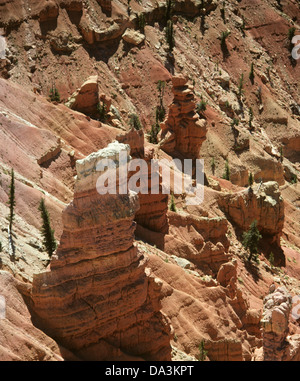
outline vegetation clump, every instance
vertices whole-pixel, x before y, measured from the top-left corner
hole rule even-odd
[[[133,113],[134,114],[131,114],[129,121],[129,125],[136,130],[141,130],[142,128],[142,127],[141,123],[137,114]]]
[[[60,102],[60,95],[57,88],[53,85],[51,89],[50,90],[49,95],[51,102]]]
[[[178,211],[177,210],[174,199],[174,195],[172,193],[171,197],[170,210],[174,212]]]
[[[43,238],[43,242],[47,252],[50,258],[55,250],[56,250],[57,245],[56,241],[54,237],[54,231],[51,227],[50,222],[50,217],[43,198],[42,198],[39,205],[38,209],[41,213],[42,221],[43,221],[41,229],[41,234]]]
[[[230,179],[230,169],[228,161],[228,158],[225,163],[225,170],[223,175],[222,178],[229,181]]]
[[[249,263],[253,257],[257,260],[258,246],[259,241],[262,237],[257,227],[257,222],[255,219],[251,224],[249,229],[248,231],[243,233],[243,239],[242,243],[245,249],[249,251],[249,255],[248,259]]]
[[[9,207],[9,214],[8,218],[9,222],[9,231],[11,235],[12,229],[14,218],[14,209],[16,204],[15,199],[15,186],[14,171],[15,170],[11,169],[11,180],[9,188],[9,199],[7,203]]]
[[[104,101],[100,102],[99,102],[97,106],[97,110],[99,115],[99,118],[100,122],[105,123],[107,121],[108,117],[108,111],[109,111],[106,104],[105,104]]]

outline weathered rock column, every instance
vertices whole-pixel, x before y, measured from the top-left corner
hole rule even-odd
[[[35,275],[32,290],[33,308],[39,319],[39,324],[48,334],[81,357],[88,360],[108,360],[125,359],[131,356],[136,356],[149,360],[169,360],[171,355],[170,342],[170,328],[160,310],[160,281],[152,276],[145,267],[147,260],[137,249],[134,244],[134,232],[135,228],[134,215],[139,206],[137,194],[131,192],[127,194],[98,194],[96,187],[99,176],[105,174],[105,170],[97,171],[97,165],[101,159],[110,159],[119,167],[118,157],[121,150],[125,151],[129,160],[129,146],[115,142],[107,147],[76,162],[77,176],[75,187],[74,200],[68,205],[63,214],[64,229],[57,252],[52,258],[49,271]],[[117,176],[117,185],[123,181]]]
[[[289,324],[289,316],[292,305],[292,299],[285,287],[278,287],[275,291],[266,296],[264,300],[264,304],[263,313],[261,321],[263,342],[264,361],[282,361],[285,353],[285,343],[289,330],[288,326]]]
[[[203,142],[206,138],[206,119],[200,119],[196,111],[196,103],[192,86],[188,84],[188,78],[182,75],[172,77],[172,82],[173,86],[172,91],[174,95],[174,99],[172,103],[169,107],[168,114],[165,121],[161,125],[161,148],[172,155],[176,151],[182,154],[186,158],[198,158],[200,148]]]

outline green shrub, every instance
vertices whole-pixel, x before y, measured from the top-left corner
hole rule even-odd
[[[56,102],[60,102],[60,95],[57,88],[53,85],[51,89],[50,88],[49,96],[51,101],[54,102],[54,101]]]
[[[204,100],[202,96],[201,95],[201,99],[199,103],[197,104],[196,109],[197,113],[199,114],[204,111],[206,110],[207,105],[207,101]]]
[[[296,184],[298,180],[297,177],[297,175],[296,174],[292,174],[291,184]]]
[[[233,118],[233,120],[231,122],[231,127],[238,126],[239,124],[239,119],[237,118]]]
[[[108,112],[107,105],[106,105],[103,100],[102,102],[99,102],[97,106],[97,110],[99,115],[99,120],[104,123],[107,121],[108,117]]]
[[[292,40],[295,35],[296,28],[295,27],[291,27],[290,29],[289,27],[288,34],[288,39],[291,45],[292,41]]]
[[[228,29],[227,31],[223,31],[221,34],[220,38],[221,44],[221,48],[224,54],[228,54],[228,48],[227,50],[226,40],[231,33]]]
[[[141,130],[142,128],[142,127],[141,123],[137,114],[133,113],[134,114],[131,114],[129,122],[129,125],[133,128],[137,130]]]

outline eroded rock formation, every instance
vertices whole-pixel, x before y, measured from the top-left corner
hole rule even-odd
[[[137,249],[133,243],[135,226],[134,215],[139,206],[137,194],[99,194],[96,188],[97,180],[105,171],[97,171],[96,166],[100,159],[111,159],[118,165],[119,151],[124,150],[129,156],[129,146],[115,142],[83,159],[76,162],[77,177],[73,202],[68,205],[63,214],[64,229],[57,252],[52,258],[49,270],[34,276],[32,297],[39,324],[53,337],[82,358],[97,360],[128,358],[135,356],[150,360],[170,360],[169,327],[160,311],[160,282],[145,271],[147,260]]]
[[[206,133],[206,119],[200,119],[196,111],[196,103],[192,86],[188,84],[188,78],[182,75],[179,75],[172,78],[172,82],[173,86],[172,91],[174,95],[174,99],[172,103],[169,107],[168,114],[165,121],[161,125],[161,140],[160,144],[163,150],[171,154],[177,151],[182,154],[186,158],[197,158],[202,144],[205,139]]]
[[[284,205],[279,188],[278,183],[269,181],[271,182],[257,184],[252,188],[233,194],[222,195],[218,201],[220,207],[236,225],[244,231],[248,230],[251,223],[256,219],[258,228],[262,234],[271,237],[273,242],[279,243],[279,239],[282,231],[284,220]]]
[[[170,226],[169,233],[165,238],[165,243],[164,250],[169,253],[177,252],[180,256],[188,259],[202,268],[210,272],[216,273],[221,265],[229,260],[229,256],[227,252],[229,244],[226,234],[228,225],[226,218],[216,218],[198,217],[194,215],[183,213],[176,213],[168,211],[168,217]]]
[[[283,285],[275,290],[275,286],[271,289],[269,294],[264,298],[264,304],[263,313],[261,321],[263,342],[263,355],[265,361],[275,361],[290,360],[299,361],[300,355],[300,344],[299,335],[294,335],[288,336],[289,330],[290,313],[292,308],[292,297],[288,291]]]
[[[59,345],[42,331],[33,325],[30,313],[25,302],[26,298],[30,293],[30,285],[19,280],[13,277],[13,275],[6,271],[0,270],[0,288],[1,292],[0,309],[0,357],[1,361],[50,361],[79,360],[71,352]]]
[[[77,91],[73,93],[67,102],[66,106],[72,109],[83,113],[89,115],[95,115],[97,112],[97,106],[99,102],[98,76],[92,76],[87,79]]]

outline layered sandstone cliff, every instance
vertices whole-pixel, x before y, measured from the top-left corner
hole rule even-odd
[[[60,343],[71,349],[81,358],[97,360],[128,358],[135,356],[150,360],[170,360],[169,327],[160,311],[160,283],[145,270],[147,259],[138,251],[133,242],[135,229],[134,214],[138,208],[138,196],[132,192],[128,194],[99,194],[96,189],[97,179],[108,170],[97,171],[97,164],[100,159],[112,159],[118,168],[119,151],[125,151],[129,159],[129,146],[118,143],[112,143],[108,147],[90,155],[76,163],[77,172],[74,199],[63,212],[64,229],[57,252],[52,258],[49,270],[34,276],[32,295],[34,304],[33,309],[37,317],[38,324]]]

